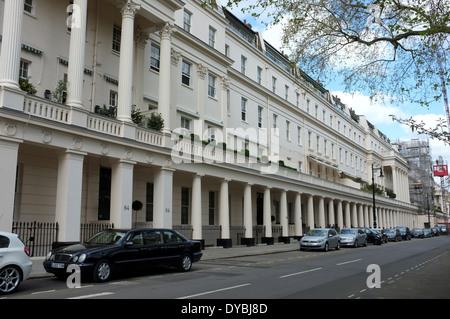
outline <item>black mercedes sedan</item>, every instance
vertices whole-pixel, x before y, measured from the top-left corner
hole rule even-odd
[[[98,233],[85,242],[52,250],[47,255],[43,265],[46,271],[62,278],[69,276],[68,266],[74,264],[78,266],[82,276],[90,276],[94,280],[100,282],[108,281],[115,273],[124,272],[132,272],[138,270],[143,270],[158,266],[175,267],[181,271],[186,272],[190,270],[193,262],[199,261],[202,256],[201,245],[199,241],[190,240],[174,230],[168,229],[134,229],[130,230],[108,229]]]

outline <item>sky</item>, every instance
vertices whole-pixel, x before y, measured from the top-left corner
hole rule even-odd
[[[447,119],[444,102],[440,103],[435,103],[428,108],[419,105],[409,104],[397,105],[399,104],[390,104],[389,101],[372,101],[369,96],[361,92],[352,93],[345,92],[343,84],[338,80],[331,82],[327,82],[326,88],[331,91],[333,95],[337,95],[347,106],[355,110],[356,114],[365,115],[367,120],[373,124],[392,141],[401,140],[408,140],[412,139],[429,140],[433,162],[441,155],[444,161],[450,164],[450,146],[436,140],[431,139],[426,135],[419,135],[414,132],[407,126],[394,122],[390,116],[392,114],[405,119],[412,117],[419,122],[424,121],[434,127],[439,118]],[[252,30],[261,32],[265,41],[269,42],[272,46],[280,51],[287,49],[282,48],[281,39],[282,29],[280,25],[276,25],[267,29],[266,26],[253,18],[248,14],[244,15],[239,7],[233,6],[229,10],[242,21],[245,20],[252,25]],[[447,88],[449,92],[450,94],[450,88]]]

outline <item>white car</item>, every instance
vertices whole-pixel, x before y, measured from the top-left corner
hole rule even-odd
[[[29,251],[27,247],[16,234],[0,231],[0,294],[6,294],[14,292],[19,286],[22,281],[30,277],[32,266],[32,262],[29,256]]]

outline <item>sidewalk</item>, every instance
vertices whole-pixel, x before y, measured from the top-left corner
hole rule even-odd
[[[287,244],[281,243],[276,243],[272,245],[261,244],[249,247],[245,246],[236,246],[231,248],[213,247],[207,247],[203,252],[202,260],[210,260],[226,258],[231,258],[249,256],[260,255],[299,250],[299,245],[297,241],[291,239],[291,243]],[[30,278],[37,278],[49,276],[54,276],[46,272],[43,266],[44,257],[32,257],[33,266]]]

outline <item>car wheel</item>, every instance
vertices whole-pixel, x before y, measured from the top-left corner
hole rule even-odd
[[[111,278],[112,274],[112,268],[110,262],[106,260],[100,260],[96,265],[94,269],[93,278],[95,281],[100,282],[105,282],[109,280]]]
[[[336,247],[335,248],[336,250],[340,250],[340,241],[338,241]]]
[[[356,239],[354,243],[354,248],[358,248],[358,242]]]
[[[326,242],[324,247],[324,251],[327,252],[329,251],[329,244],[330,243]]]
[[[192,259],[189,255],[185,255],[181,258],[179,266],[179,270],[182,272],[186,272],[190,270],[192,266]]]
[[[0,270],[0,293],[2,294],[6,294],[14,292],[19,286],[21,282],[22,279],[21,272],[17,267],[13,266],[7,266]]]

